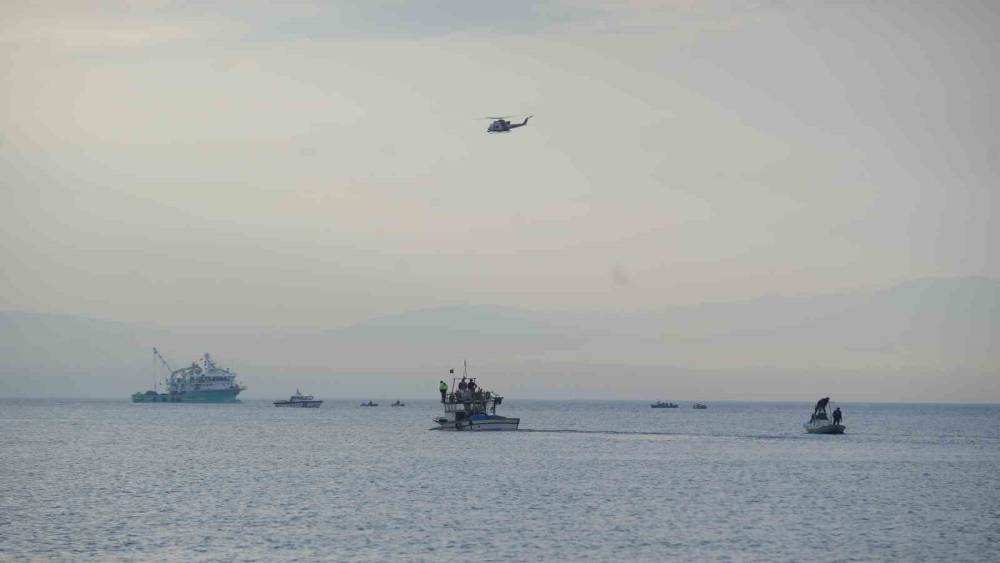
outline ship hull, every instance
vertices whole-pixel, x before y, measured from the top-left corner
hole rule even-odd
[[[168,394],[164,393],[137,393],[132,396],[132,402],[151,403],[241,403],[237,396],[242,389],[229,389],[225,390],[210,390]]]
[[[838,424],[834,424],[825,421],[817,423],[805,423],[804,427],[809,434],[843,434],[846,428],[844,425]]]
[[[239,403],[237,396],[241,390],[226,390],[196,391],[183,393],[181,402],[208,403]]]
[[[292,408],[319,408],[323,401],[321,400],[316,400],[312,401],[276,401],[273,403],[275,407]]]
[[[140,403],[178,402],[171,400],[171,396],[167,394],[152,392],[153,391],[145,393],[136,393],[132,395],[132,402]]]
[[[457,422],[443,417],[436,418],[435,420],[439,425],[439,430],[460,431],[516,431],[520,422],[519,418],[502,417],[495,415],[478,415],[468,419],[462,420]]]
[[[456,425],[458,430],[465,431],[516,431],[519,424],[519,418],[496,417],[488,420],[474,420],[464,421]]]

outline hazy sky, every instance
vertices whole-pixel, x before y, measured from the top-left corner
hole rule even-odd
[[[993,2],[734,2],[384,1],[352,2],[30,2],[4,1],[0,12],[0,308],[81,314],[121,320],[261,322],[343,324],[381,314],[444,303],[490,303],[540,309],[627,309],[888,284],[925,275],[1000,275],[1000,261],[989,241],[1000,240],[998,178],[1000,174],[1000,33],[1000,4]],[[487,135],[481,115],[534,113],[532,124],[509,135]]]

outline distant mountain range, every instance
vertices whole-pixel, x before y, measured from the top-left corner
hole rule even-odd
[[[467,357],[480,374],[498,377],[558,377],[570,382],[576,376],[593,386],[594,377],[625,390],[617,376],[652,377],[660,374],[681,377],[792,374],[816,375],[963,375],[981,378],[995,388],[1000,375],[1000,281],[986,278],[929,278],[885,289],[795,298],[765,297],[749,301],[670,307],[630,314],[591,312],[543,312],[488,305],[457,305],[417,310],[371,320],[344,328],[268,326],[200,327],[142,325],[78,317],[10,311],[0,313],[0,396],[121,396],[150,386],[153,364],[150,348],[156,345],[178,367],[207,351],[238,370],[259,392],[285,391],[291,378],[305,378],[317,385],[334,380],[345,389],[367,392],[362,375],[385,388],[412,377],[434,378]]]

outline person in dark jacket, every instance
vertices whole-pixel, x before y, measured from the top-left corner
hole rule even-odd
[[[842,415],[841,411],[839,407],[837,407],[833,412],[833,423],[838,425],[840,424],[842,419]]]

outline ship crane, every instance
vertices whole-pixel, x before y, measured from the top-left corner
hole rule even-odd
[[[174,370],[170,367],[168,363],[158,351],[154,346],[153,350],[155,357],[159,359],[159,360],[166,368],[169,373],[173,373]]]
[[[186,369],[173,370],[173,369],[166,360],[159,352],[157,348],[154,347],[153,350],[155,356],[166,369],[168,374],[167,379],[168,384],[172,387],[179,372],[182,376]]]

